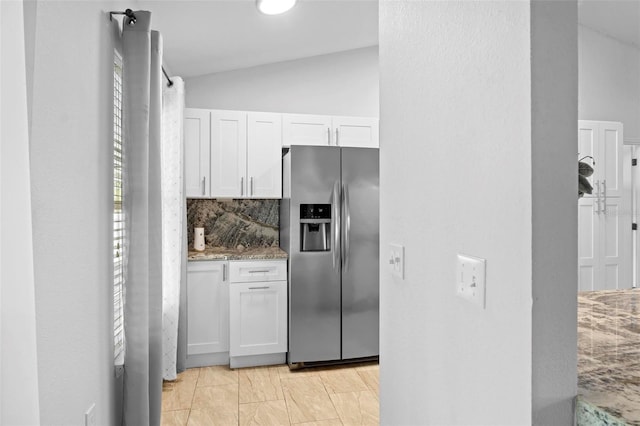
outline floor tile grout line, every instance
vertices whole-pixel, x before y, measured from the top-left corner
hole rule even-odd
[[[197,377],[196,377],[194,389],[189,408],[189,414],[187,420],[187,426],[188,426],[190,415],[191,417],[191,412],[193,408],[193,403],[195,399],[195,394],[197,390],[199,379],[200,381],[201,368],[197,368]]]
[[[286,395],[285,394],[284,389],[282,386],[282,378],[280,378],[280,384],[284,400],[287,413],[287,417],[290,425],[293,425],[289,409],[289,406]]]
[[[326,388],[326,383],[325,385],[324,381],[321,376],[319,376],[324,388],[331,403],[336,414],[337,414],[340,421],[344,426],[344,423],[341,417],[340,418],[340,413],[339,413],[335,404],[331,396]]]

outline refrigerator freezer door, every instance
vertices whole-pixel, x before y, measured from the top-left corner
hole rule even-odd
[[[289,154],[290,158],[287,162],[291,168],[289,174],[291,195],[289,209],[289,254],[290,258],[289,309],[289,363],[335,360],[340,359],[341,331],[340,327],[341,315],[340,263],[334,264],[334,257],[340,245],[336,245],[332,237],[330,251],[301,251],[301,243],[300,204],[333,204],[340,201],[340,197],[334,197],[334,183],[340,180],[340,148],[333,147],[292,146]],[[332,214],[330,231],[333,237],[340,219]]]
[[[344,265],[342,273],[342,359],[347,359],[374,356],[379,355],[379,170],[378,149],[350,148],[342,148],[342,176],[344,205],[342,213],[343,245],[345,252],[343,253]]]

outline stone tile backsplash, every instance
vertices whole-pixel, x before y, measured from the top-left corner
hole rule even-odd
[[[237,249],[240,245],[245,248],[268,247],[277,247],[279,243],[279,212],[280,200],[233,200],[187,199],[187,231],[189,248],[193,247],[194,227],[205,227],[205,247],[223,247]]]

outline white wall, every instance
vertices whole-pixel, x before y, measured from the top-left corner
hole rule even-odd
[[[0,5],[0,174],[0,376],[0,425],[40,425],[37,361],[32,232],[27,105],[27,88],[25,66],[25,51],[22,1],[2,1]]]
[[[218,73],[186,79],[186,107],[203,108],[338,115],[375,116],[379,115],[378,64],[378,46],[366,48],[296,60],[265,65],[241,70]]]
[[[557,361],[575,356],[576,222],[575,211],[575,138],[561,138],[576,129],[577,87],[573,91],[573,107],[552,116],[533,114],[535,107],[547,106],[551,83],[557,82],[561,92],[577,78],[566,69],[577,63],[576,46],[573,60],[564,40],[551,38],[534,41],[530,31],[565,31],[569,39],[575,18],[575,2],[548,2],[546,11],[531,9],[529,2],[429,2],[391,1],[380,3],[381,203],[381,259],[386,259],[389,242],[406,245],[405,281],[391,277],[384,264],[381,270],[381,424],[496,425],[521,425],[534,423],[571,424],[576,375],[573,367]],[[486,310],[481,310],[455,296],[456,252],[487,258]],[[563,325],[560,334],[548,338],[549,372],[534,379],[531,372],[540,373],[540,337],[551,327],[540,314],[556,319],[557,309],[567,309],[575,322],[572,334]],[[552,43],[560,43],[566,66],[548,61],[545,74],[531,62],[546,48],[559,55]],[[568,228],[567,236],[560,232],[552,242],[544,225],[557,216],[559,226]],[[545,169],[560,180],[550,187],[541,175]],[[552,261],[539,255],[544,246],[560,257]],[[543,288],[539,281],[544,267],[550,270],[543,278],[552,280]],[[559,298],[555,305],[539,299],[538,287],[544,297]],[[556,22],[536,23],[541,15],[553,16]],[[547,204],[553,192],[558,190],[559,204]],[[554,290],[551,285],[569,287],[568,294]],[[557,155],[542,159],[543,152],[555,150]],[[545,387],[553,373],[556,386]],[[549,210],[541,217],[537,207],[544,206]],[[561,137],[541,138],[555,131]]]
[[[95,402],[97,425],[119,424],[117,404],[118,394],[113,366],[113,311],[111,214],[112,204],[112,117],[113,27],[108,18],[108,10],[123,10],[128,4],[114,2],[40,1],[37,6],[36,19],[31,139],[32,195],[36,296],[37,332],[41,416],[41,424],[84,424],[84,412]]]
[[[640,142],[640,49],[629,44],[624,43],[580,24],[579,29],[579,119],[586,120],[623,121],[625,139],[633,138]]]
[[[577,391],[577,239],[577,171],[578,65],[577,10],[576,1],[555,2],[532,0],[531,37],[531,89],[532,95],[531,106],[532,138],[531,142],[532,170],[532,294],[533,298],[532,325],[532,424],[537,425],[573,425],[573,401]]]

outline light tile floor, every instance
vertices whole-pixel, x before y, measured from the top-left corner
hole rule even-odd
[[[377,363],[363,364],[311,368],[292,371],[285,365],[231,370],[228,366],[219,366],[190,369],[178,375],[177,381],[164,383],[162,397],[162,426],[183,425],[194,426],[201,425],[212,426],[279,425],[330,426],[379,425],[379,369]]]

